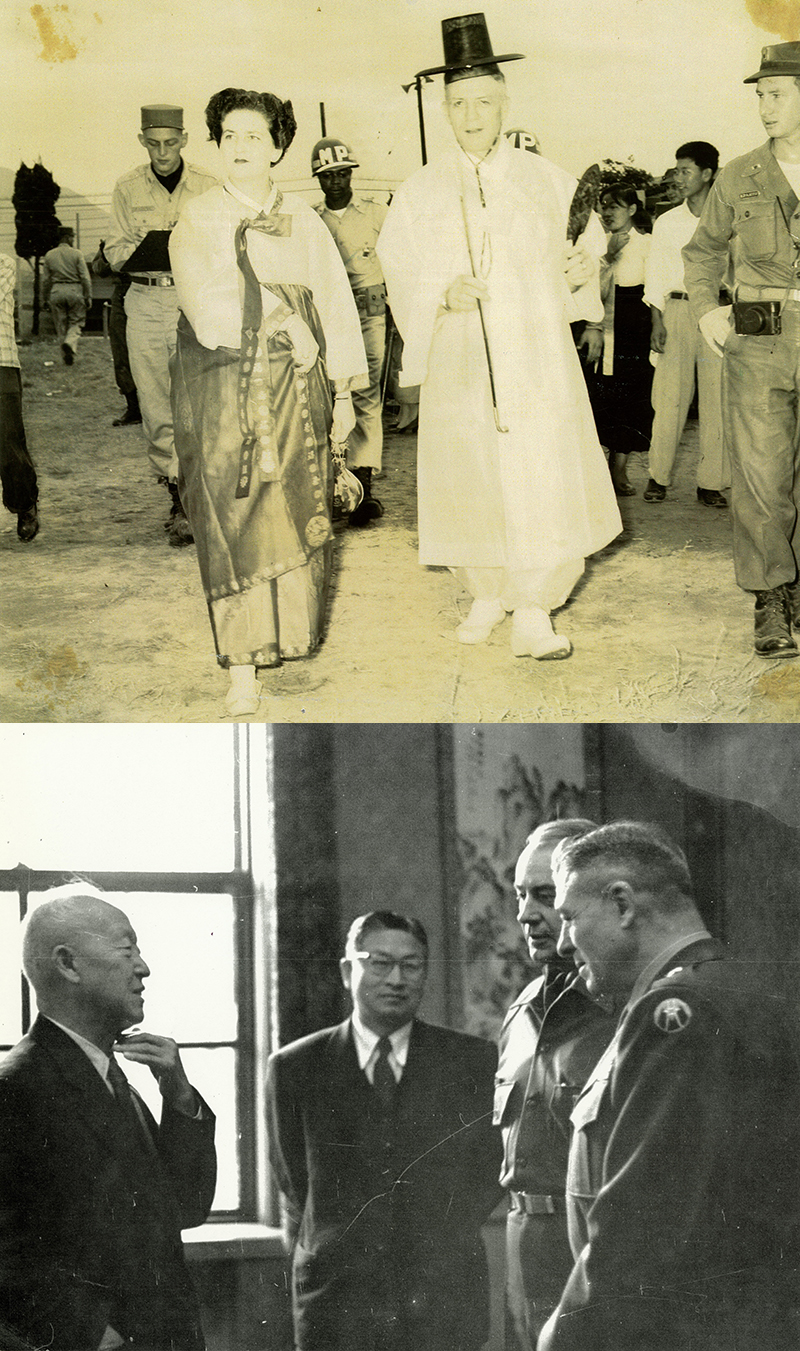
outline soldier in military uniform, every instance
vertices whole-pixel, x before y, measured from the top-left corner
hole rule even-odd
[[[381,376],[384,363],[386,290],[375,246],[388,209],[384,203],[369,194],[354,195],[351,186],[352,170],[359,166],[348,146],[337,138],[325,138],[317,142],[312,152],[312,174],[318,179],[325,200],[314,207],[330,231],[342,257],[357,305],[368,363],[369,387],[352,393],[357,423],[347,442],[347,464],[364,486],[364,500],[350,515],[350,525],[362,526],[383,515],[383,505],[371,495],[372,472],[381,470],[383,441],[381,395]]]
[[[707,930],[696,906],[685,856],[656,826],[618,822],[557,847],[553,859],[561,950],[571,949],[590,993],[627,999],[617,1030],[574,1106],[567,1186],[568,1221],[575,1262],[558,1307],[541,1334],[538,1351],[785,1351],[800,1344],[798,1277],[800,1202],[800,1073],[778,1000],[753,983],[747,962],[731,960]]]
[[[800,630],[800,439],[798,417],[800,381],[800,42],[764,47],[760,69],[744,83],[757,83],[760,116],[770,139],[761,147],[726,164],[713,183],[694,235],[683,251],[685,284],[692,310],[706,341],[723,359],[722,388],[723,423],[731,459],[734,567],[738,586],[755,594],[755,654],[765,658],[796,657],[799,651],[791,629]],[[735,305],[720,307],[719,290],[730,264],[733,270]]]
[[[556,1306],[573,1262],[567,1234],[565,1188],[571,1112],[577,1094],[614,1032],[614,1020],[588,994],[569,956],[561,957],[556,949],[560,923],[553,907],[555,893],[550,864],[552,852],[561,839],[575,838],[596,828],[591,821],[568,819],[543,823],[529,837],[516,865],[515,882],[519,919],[531,958],[543,972],[527,985],[509,1009],[501,1032],[493,1118],[503,1134],[504,1156],[500,1182],[508,1190],[506,1325],[507,1351],[535,1351],[537,1335]]]
[[[127,319],[127,340],[131,371],[139,400],[151,467],[158,481],[166,485],[171,496],[171,512],[166,524],[169,543],[180,547],[193,541],[178,493],[178,463],[175,451],[171,405],[169,363],[175,352],[178,308],[168,249],[169,234],[188,200],[209,190],[217,181],[213,174],[184,162],[181,152],[188,139],[183,127],[183,109],[168,105],[150,105],[142,108],[140,142],[149,154],[149,163],[135,167],[116,182],[112,197],[111,230],[105,244],[105,255],[113,270],[131,280],[124,302]]]

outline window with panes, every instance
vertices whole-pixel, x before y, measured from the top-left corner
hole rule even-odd
[[[41,902],[48,889],[78,876],[93,881],[131,920],[151,974],[146,983],[144,1029],[176,1039],[189,1077],[216,1115],[219,1176],[213,1214],[220,1219],[256,1218],[259,1209],[255,1162],[259,1153],[254,1096],[254,964],[264,917],[258,918],[251,856],[252,784],[268,792],[268,736],[265,728],[199,726],[34,726],[0,728],[0,798],[4,823],[0,829],[0,1058],[6,1055],[36,1015],[35,995],[20,972],[20,921]],[[157,1087],[147,1068],[125,1062],[125,1071],[158,1116],[161,1109]],[[263,821],[258,846],[263,854],[268,823]]]

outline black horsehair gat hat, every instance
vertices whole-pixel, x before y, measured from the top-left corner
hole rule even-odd
[[[442,32],[444,55],[444,64],[419,72],[420,77],[443,73],[445,85],[459,79],[488,74],[498,74],[498,63],[525,58],[520,54],[506,54],[497,56],[493,53],[484,14],[476,13],[442,20]]]
[[[761,67],[756,73],[743,81],[745,84],[754,83],[763,78],[779,76],[800,77],[800,42],[790,42],[782,44],[764,47],[761,53]]]

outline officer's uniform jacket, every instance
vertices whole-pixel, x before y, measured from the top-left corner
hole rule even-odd
[[[375,249],[376,243],[388,210],[384,203],[369,195],[354,196],[341,215],[329,210],[324,202],[315,204],[315,209],[328,228],[338,248],[354,291],[366,286],[375,286],[383,283],[383,275]]]
[[[789,231],[800,241],[800,204],[774,156],[771,139],[763,146],[730,162],[720,172],[712,186],[693,237],[682,251],[685,268],[685,284],[696,321],[719,305],[719,290],[726,272],[730,250],[735,284],[759,287],[796,288],[800,283],[792,265],[799,253],[792,241]],[[788,229],[781,213],[781,205],[785,213]]]
[[[184,162],[182,174],[173,192],[169,193],[156,177],[150,163],[138,165],[120,178],[114,188],[111,207],[111,229],[105,244],[105,255],[114,270],[118,272],[150,231],[172,231],[185,203],[215,186],[218,180],[213,174]]]
[[[637,1351],[783,1351],[795,1343],[800,1317],[797,1283],[800,1207],[800,1080],[796,1053],[785,1030],[778,1003],[761,989],[747,990],[747,963],[726,960],[723,948],[706,934],[682,949],[673,948],[649,985],[625,1007],[615,1036],[575,1104],[567,1186],[568,1219],[575,1264],[558,1309],[540,1338],[539,1351],[617,1351],[635,1347]]]
[[[588,994],[578,976],[549,1004],[545,974],[528,984],[508,1010],[500,1036],[498,1069],[495,1081],[494,1123],[501,1128],[504,1150],[501,1184],[509,1190],[561,1198],[564,1194],[572,1108],[590,1072],[614,1032],[615,1022]]]

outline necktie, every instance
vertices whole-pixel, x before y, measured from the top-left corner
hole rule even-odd
[[[394,1073],[389,1061],[389,1054],[391,1050],[391,1042],[389,1036],[384,1036],[379,1039],[377,1046],[378,1052],[373,1071],[373,1087],[385,1112],[390,1112],[393,1106],[397,1084]]]
[[[110,1058],[107,1079],[112,1088],[115,1100],[123,1116],[127,1133],[130,1139],[140,1146],[146,1145],[144,1128],[134,1102],[132,1092],[128,1081],[112,1053]]]

